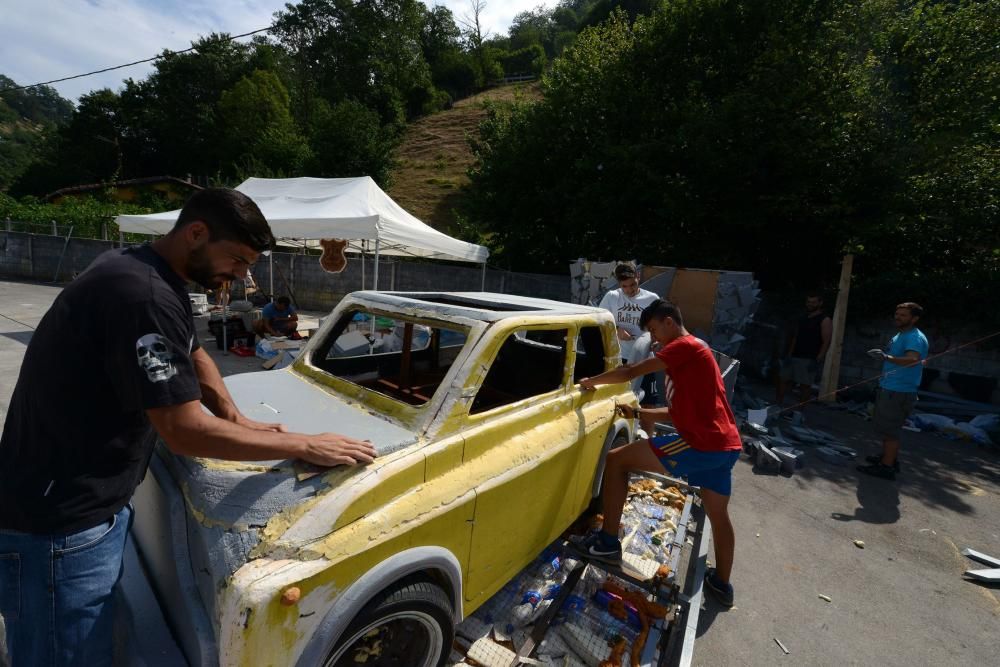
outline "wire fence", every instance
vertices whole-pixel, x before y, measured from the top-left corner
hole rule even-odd
[[[18,221],[6,219],[0,228],[7,232],[53,236],[63,238],[68,238],[92,240],[116,241],[122,244],[132,245],[146,242],[154,237],[150,235],[134,233],[124,233],[117,230],[117,226],[110,222],[101,224],[100,233],[95,234],[92,225],[82,225],[58,223],[54,220],[48,223]]]

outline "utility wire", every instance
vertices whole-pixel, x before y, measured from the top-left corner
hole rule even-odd
[[[38,86],[47,85],[86,77],[154,61],[173,56],[198,50],[203,45],[178,51],[171,51],[167,54],[163,54],[149,58],[68,77],[27,85],[0,89],[0,93],[24,90]],[[271,26],[240,34],[227,37],[217,40],[212,43],[222,43],[248,36],[272,30],[276,26]]]

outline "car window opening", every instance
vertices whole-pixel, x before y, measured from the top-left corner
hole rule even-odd
[[[313,357],[312,363],[327,373],[410,405],[424,405],[430,400],[467,341],[467,331],[458,327],[452,328],[426,324],[398,316],[390,317],[353,309],[342,316],[328,337],[321,343]]]
[[[549,330],[520,330],[512,334],[504,341],[473,402],[469,414],[475,414],[553,391],[562,385],[566,359],[567,329]]]

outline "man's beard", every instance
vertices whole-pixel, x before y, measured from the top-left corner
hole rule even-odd
[[[185,270],[188,277],[195,282],[207,289],[217,289],[222,286],[225,281],[235,279],[235,276],[228,276],[212,273],[212,267],[210,262],[207,257],[207,252],[204,246],[196,249],[188,257]]]

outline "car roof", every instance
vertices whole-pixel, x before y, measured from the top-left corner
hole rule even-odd
[[[401,292],[355,291],[351,296],[375,305],[380,305],[390,309],[407,308],[418,308],[426,313],[443,317],[461,317],[485,321],[497,321],[513,317],[519,318],[536,316],[542,318],[558,315],[592,315],[609,313],[604,309],[545,299],[487,292]]]

